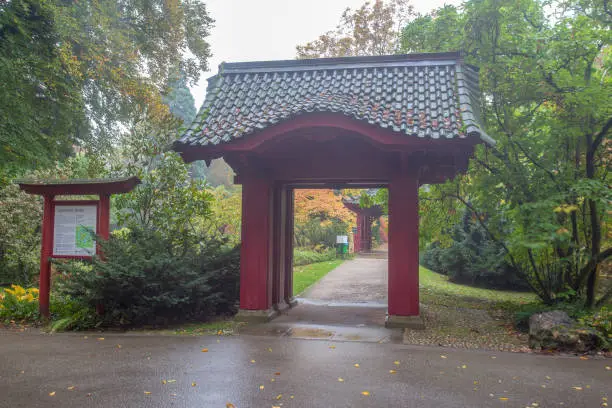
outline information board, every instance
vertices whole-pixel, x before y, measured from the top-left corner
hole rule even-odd
[[[93,256],[95,253],[95,243],[94,234],[96,234],[97,216],[97,205],[56,205],[55,208],[54,220],[53,255],[58,256]]]

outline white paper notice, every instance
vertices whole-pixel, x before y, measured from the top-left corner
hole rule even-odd
[[[97,206],[91,205],[56,205],[55,210],[54,236],[53,255],[82,256],[90,256],[95,254],[95,241],[93,234],[97,233],[96,229],[97,219]]]

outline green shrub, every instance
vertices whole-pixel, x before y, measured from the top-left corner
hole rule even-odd
[[[40,242],[41,237],[40,224],[42,213],[42,206],[40,197],[27,194],[20,191],[17,185],[0,186],[0,285],[16,284],[31,285],[39,270]]]
[[[50,300],[50,306],[51,322],[50,326],[52,331],[81,330],[91,329],[99,325],[101,321],[94,308],[86,304],[82,299],[78,299],[63,295],[52,293]]]
[[[448,276],[450,281],[459,283],[488,288],[522,290],[528,289],[528,285],[518,277],[517,272],[505,260],[505,254],[501,244],[492,241],[481,226],[470,218],[470,214],[466,211],[461,222],[452,227],[452,244],[448,247],[442,247],[436,242],[432,243],[421,253],[420,260],[421,264],[431,270]]]
[[[296,247],[310,247],[323,246],[329,248],[334,248],[336,243],[336,237],[339,235],[347,235],[348,225],[344,222],[338,219],[323,220],[317,217],[309,219],[306,223],[296,223],[295,228],[294,242]]]
[[[95,257],[91,265],[73,261],[55,262],[61,274],[57,281],[57,290],[61,295],[80,300],[91,309],[101,304],[105,313],[99,317],[102,325],[124,325],[165,324],[175,321],[202,320],[216,314],[231,313],[235,311],[239,290],[239,251],[234,248],[227,248],[222,241],[204,240],[198,248],[188,245],[183,248],[177,248],[176,241],[166,238],[157,231],[146,229],[134,228],[112,236],[109,241],[101,243],[104,260]]]
[[[295,248],[293,256],[293,263],[295,266],[304,265],[332,260],[336,259],[336,252],[335,248],[323,249],[319,251],[307,248]]]
[[[584,325],[592,328],[596,330],[601,334],[604,339],[606,339],[609,345],[612,344],[612,310],[609,310],[608,307],[602,307],[600,310],[592,313],[589,313],[579,318],[579,322]]]

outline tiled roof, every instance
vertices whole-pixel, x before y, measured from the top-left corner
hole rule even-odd
[[[440,53],[436,54],[415,54],[373,57],[356,57],[302,60],[232,63],[221,64],[217,75],[210,78],[204,103],[192,125],[176,143],[180,146],[204,146],[228,143],[301,114],[313,112],[335,112],[412,137],[438,139],[467,138],[475,137],[491,145],[495,142],[482,130],[478,117],[479,96],[477,70],[463,63],[459,53]]]

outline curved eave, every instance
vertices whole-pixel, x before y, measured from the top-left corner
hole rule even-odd
[[[99,179],[78,179],[66,180],[58,179],[36,180],[17,180],[16,182],[22,190],[29,194],[46,195],[84,195],[115,194],[126,193],[132,190],[141,182],[137,176],[132,177]]]
[[[355,119],[344,114],[323,112],[302,114],[263,129],[248,136],[234,139],[228,142],[218,144],[198,145],[188,144],[180,140],[175,142],[173,148],[182,155],[183,159],[188,162],[199,160],[209,161],[229,153],[237,153],[241,154],[255,152],[262,146],[274,140],[279,140],[290,133],[307,128],[333,128],[360,135],[370,142],[383,150],[408,151],[443,150],[454,149],[459,146],[471,148],[482,141],[481,133],[467,134],[463,137],[443,138],[437,138],[419,137],[415,135],[408,135]]]

